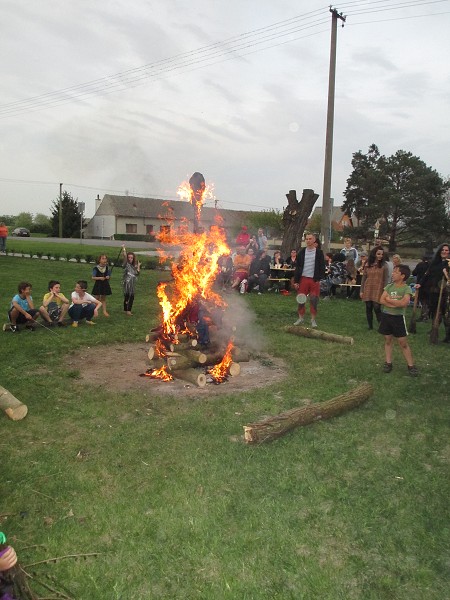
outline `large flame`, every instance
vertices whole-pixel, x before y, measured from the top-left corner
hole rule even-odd
[[[227,346],[224,356],[221,362],[207,371],[213,378],[217,382],[221,382],[225,380],[229,372],[229,368],[233,361],[232,359],[231,352],[233,347],[233,343],[234,342],[230,341]]]

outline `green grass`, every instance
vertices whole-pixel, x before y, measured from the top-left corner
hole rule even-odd
[[[394,355],[394,372],[382,374],[383,348],[381,335],[367,331],[363,303],[341,299],[319,303],[319,328],[356,338],[354,346],[326,343],[281,333],[281,327],[295,320],[295,297],[249,295],[245,299],[265,334],[270,353],[287,361],[287,379],[264,389],[201,399],[154,395],[150,381],[147,393],[130,390],[123,395],[80,383],[79,373],[63,365],[63,357],[86,346],[98,348],[99,358],[108,343],[142,341],[145,333],[157,320],[156,282],[163,274],[144,270],[139,282],[133,320],[121,315],[120,269],[112,273],[111,319],[100,319],[96,328],[58,330],[58,337],[39,329],[35,334],[2,334],[1,384],[28,405],[28,417],[16,423],[0,415],[1,495],[0,528],[11,538],[23,565],[52,557],[100,551],[98,558],[69,559],[30,568],[40,580],[51,574],[57,586],[78,600],[200,599],[243,600],[303,599],[428,600],[448,598],[448,467],[450,456],[448,437],[448,346],[428,344],[429,325],[420,323],[410,345],[421,373],[419,379],[410,378],[397,348]],[[303,404],[305,399],[324,401],[363,381],[370,381],[376,390],[371,401],[342,417],[297,429],[272,444],[250,447],[240,442],[243,424]],[[34,299],[41,299],[49,279],[57,277],[67,296],[78,278],[90,278],[90,268],[83,264],[50,262],[2,256],[0,309],[4,316],[19,279],[32,280]],[[120,378],[120,355],[116,368]]]
[[[7,252],[13,254],[37,255],[38,252],[43,253],[46,257],[49,253],[52,256],[57,255],[64,258],[69,254],[72,258],[79,254],[84,257],[87,253],[95,258],[102,254],[107,254],[112,261],[116,259],[120,251],[120,247],[115,247],[105,246],[100,243],[97,245],[89,245],[85,243],[69,243],[49,242],[44,239],[38,241],[30,240],[27,238],[8,238],[7,247]],[[132,248],[130,242],[130,246],[127,245],[127,250],[132,252],[141,250]],[[148,248],[151,250],[156,248]]]

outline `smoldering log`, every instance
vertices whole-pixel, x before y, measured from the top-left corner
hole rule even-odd
[[[231,351],[231,355],[233,359],[234,360],[240,362],[249,362],[250,360],[250,354],[248,350],[240,348],[241,347],[233,347]]]
[[[184,380],[194,384],[201,388],[205,387],[206,383],[206,375],[193,368],[186,369],[182,369],[176,370],[173,374],[175,378]]]
[[[194,348],[198,345],[198,343],[196,339],[191,339],[191,340],[184,342],[178,343],[174,343],[173,345],[174,351],[179,351],[188,350]]]
[[[149,369],[159,369],[167,365],[167,363],[165,359],[161,357],[155,357],[149,361]]]
[[[24,404],[6,389],[0,385],[0,409],[3,409],[7,416],[14,421],[18,420],[22,420],[27,415],[28,409],[26,405]]]
[[[187,356],[181,355],[177,355],[175,356],[167,356],[167,365],[170,370],[174,371],[192,368],[200,364],[195,360]]]
[[[283,435],[287,432],[299,426],[307,425],[317,421],[334,417],[359,406],[368,400],[373,393],[373,386],[366,381],[352,390],[327,401],[306,406],[299,408],[295,408],[275,416],[244,426],[244,439],[247,444],[256,444],[274,440]]]
[[[320,330],[299,326],[286,326],[282,329],[288,333],[291,333],[299,336],[316,339],[320,339],[333,342],[352,345],[354,344],[354,339],[351,337],[343,336],[336,334],[328,333]]]

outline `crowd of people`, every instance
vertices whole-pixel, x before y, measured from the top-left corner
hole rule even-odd
[[[84,321],[91,326],[95,325],[94,318],[98,317],[100,308],[106,318],[110,316],[107,309],[107,299],[112,293],[110,282],[113,268],[107,255],[103,254],[97,258],[97,263],[92,270],[91,277],[93,284],[92,292],[88,293],[88,280],[81,279],[77,281],[70,296],[70,300],[62,293],[60,280],[52,279],[48,284],[48,290],[43,296],[41,307],[37,308],[32,295],[32,284],[27,281],[21,281],[18,285],[17,293],[13,296],[8,313],[9,323],[8,329],[14,333],[19,331],[19,326],[23,325],[31,331],[35,330],[38,323],[37,319],[41,318],[45,327],[63,327],[68,324],[66,318],[70,317],[72,327],[77,328],[80,321]],[[132,316],[132,310],[135,294],[136,283],[142,266],[133,252],[128,252],[123,244],[121,252],[123,259],[123,268],[122,285],[124,297],[123,308],[125,314]]]

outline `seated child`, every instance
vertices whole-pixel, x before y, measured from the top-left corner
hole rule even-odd
[[[65,326],[64,319],[69,308],[69,300],[61,292],[61,286],[59,281],[51,280],[48,285],[49,292],[44,295],[42,306],[40,308],[40,312],[46,322],[51,325],[56,324],[59,326]]]
[[[83,280],[79,280],[76,284],[75,289],[71,294],[72,304],[71,304],[68,312],[73,321],[72,327],[78,327],[79,320],[85,318],[88,325],[95,325],[91,318],[98,316],[98,310],[102,303],[93,296],[86,292],[87,286],[87,281]]]
[[[29,282],[21,281],[18,286],[18,293],[12,299],[8,314],[11,325],[10,329],[13,333],[18,331],[17,326],[19,324],[26,324],[33,331],[36,325],[35,321],[35,317],[40,315],[40,311],[34,308],[34,304],[31,294],[32,287]]]

